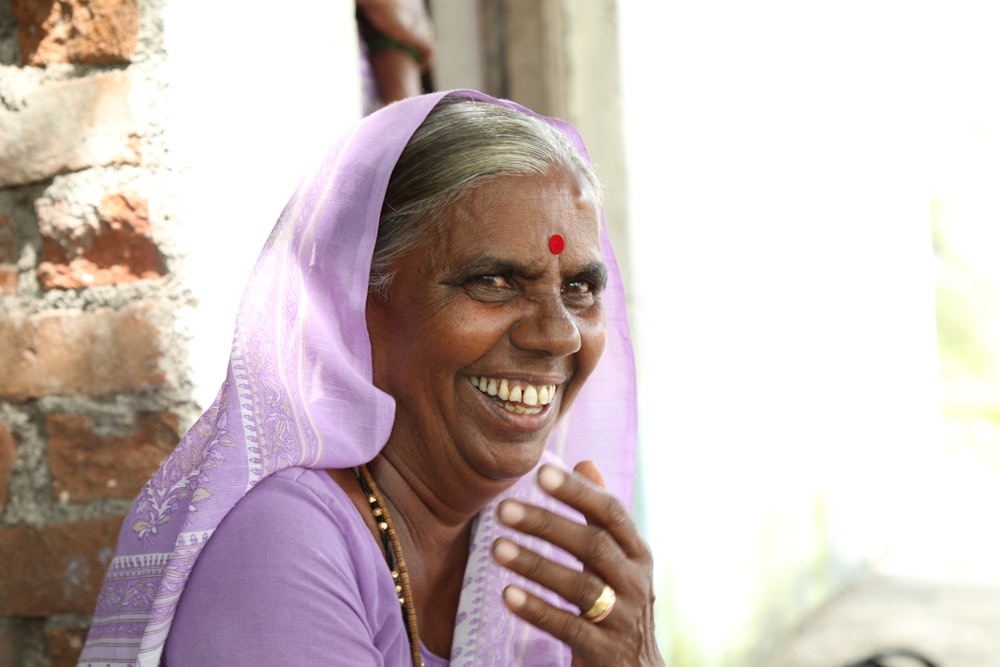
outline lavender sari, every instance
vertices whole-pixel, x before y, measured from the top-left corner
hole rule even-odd
[[[391,170],[413,132],[443,95],[458,94],[533,113],[509,101],[495,100],[473,90],[417,96],[369,115],[327,152],[319,167],[305,178],[285,208],[260,255],[239,308],[227,377],[215,400],[140,493],[122,527],[115,556],[106,575],[80,666],[158,665],[177,605],[198,555],[224,516],[262,479],[289,467],[346,468],[370,461],[385,444],[393,423],[394,399],[375,388],[371,378],[371,354],[364,314],[370,265],[381,207]],[[630,505],[635,461],[635,372],[620,274],[602,222],[602,244],[611,279],[602,298],[607,312],[607,347],[599,365],[550,440],[548,452],[570,466],[587,458],[599,464],[610,490]],[[478,517],[466,573],[450,658],[453,665],[569,664],[570,654],[525,656],[523,649],[544,634],[509,613],[501,600],[502,587],[518,578],[494,564],[489,556],[490,543],[508,530],[497,523],[493,504]],[[530,474],[504,494],[538,504],[545,501]],[[583,143],[574,129],[563,121],[544,119],[565,133],[583,153]]]

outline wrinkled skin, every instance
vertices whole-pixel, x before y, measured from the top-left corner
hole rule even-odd
[[[538,475],[539,484],[548,494],[581,512],[587,519],[587,525],[581,525],[542,509],[507,500],[498,509],[500,520],[514,529],[544,539],[576,556],[585,566],[582,572],[565,568],[502,539],[494,544],[494,558],[500,564],[552,590],[584,611],[590,608],[606,583],[614,589],[617,597],[610,614],[598,624],[555,607],[513,586],[504,591],[505,601],[515,614],[566,643],[573,651],[573,667],[616,665],[655,666],[664,665],[655,640],[653,610],[652,556],[626,510],[618,500],[604,490],[602,477],[593,462],[585,461],[577,465],[571,475],[552,466],[543,466]]]

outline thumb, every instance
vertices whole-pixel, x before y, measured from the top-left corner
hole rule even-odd
[[[594,462],[590,460],[585,460],[578,463],[574,466],[574,472],[582,476],[602,488],[607,488],[603,476]]]

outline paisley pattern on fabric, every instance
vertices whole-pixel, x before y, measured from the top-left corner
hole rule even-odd
[[[196,512],[196,504],[213,496],[208,487],[208,472],[218,466],[223,457],[220,447],[236,448],[237,442],[228,432],[226,405],[224,400],[200,420],[190,435],[184,438],[141,491],[126,522],[126,527],[132,531],[140,541],[148,542],[158,535],[159,528],[169,521],[175,512],[182,508]],[[206,430],[206,424],[214,419],[215,431],[209,439],[206,447],[198,447],[198,436]]]

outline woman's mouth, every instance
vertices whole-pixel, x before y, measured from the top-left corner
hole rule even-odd
[[[470,383],[483,393],[492,397],[507,410],[516,414],[529,415],[535,415],[541,413],[545,406],[549,405],[555,397],[557,385],[535,385],[519,381],[514,381],[503,378],[497,378],[470,376]]]

